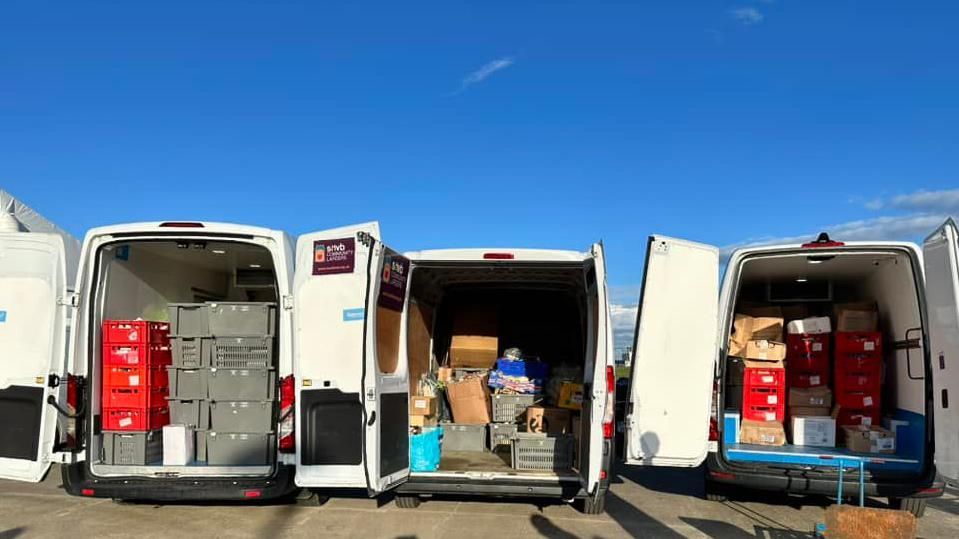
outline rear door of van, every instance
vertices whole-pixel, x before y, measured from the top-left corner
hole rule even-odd
[[[710,409],[714,368],[719,348],[718,333],[719,252],[716,247],[662,236],[651,236],[648,241],[643,281],[637,318],[626,426],[626,464],[649,466],[695,467],[703,462],[707,454]]]
[[[925,240],[923,248],[926,302],[929,321],[929,339],[932,358],[933,412],[933,425],[935,436],[935,461],[939,473],[954,483],[959,482],[959,242],[959,230],[955,221],[951,218]]]
[[[67,325],[70,303],[67,293],[67,281],[64,244],[60,235],[39,233],[0,233],[0,478],[30,482],[40,482],[51,465],[57,431],[57,423],[58,381],[65,371]]]
[[[588,305],[590,316],[595,318],[596,322],[591,328],[588,336],[591,349],[595,352],[589,355],[586,367],[587,377],[585,390],[589,392],[589,398],[583,398],[579,454],[581,464],[580,469],[581,480],[585,491],[594,495],[600,481],[600,475],[603,465],[603,442],[605,436],[612,437],[614,432],[615,384],[615,374],[613,370],[613,338],[604,249],[600,242],[591,246],[592,268],[587,267]]]
[[[296,379],[296,484],[305,487],[365,487],[373,495],[405,481],[409,475],[408,395],[409,389],[404,329],[407,315],[410,261],[381,243],[378,223],[370,223],[307,234],[298,238],[294,282],[294,372]]]

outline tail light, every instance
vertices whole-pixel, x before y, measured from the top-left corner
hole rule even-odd
[[[606,366],[606,404],[603,421],[603,435],[605,439],[613,439],[615,431],[615,416],[614,412],[615,404],[615,394],[616,384],[614,368],[610,366]]]
[[[717,421],[715,417],[711,417],[709,420],[709,436],[708,440],[711,441],[718,442],[719,438],[718,428],[717,425]]]
[[[490,260],[512,260],[516,257],[513,253],[503,252],[488,252],[483,254],[483,259]]]
[[[279,451],[289,453],[295,451],[295,379],[293,375],[281,379],[280,391],[281,397],[279,433]]]
[[[76,415],[79,411],[81,406],[83,378],[75,375],[68,375],[66,378],[66,397],[67,411],[72,415]],[[77,419],[71,419],[66,422],[66,430],[63,445],[65,449],[74,449],[78,446],[77,441]]]
[[[842,247],[846,243],[832,240],[826,232],[820,233],[815,241],[802,244],[801,247],[805,249],[812,248],[821,248]]]
[[[171,228],[204,228],[203,224],[199,222],[193,222],[175,221],[173,222],[164,222],[159,225],[160,227]]]

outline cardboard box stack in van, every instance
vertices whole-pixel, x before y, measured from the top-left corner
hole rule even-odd
[[[148,465],[162,458],[162,437],[160,429],[169,423],[170,413],[167,403],[169,384],[166,367],[171,361],[168,323],[142,320],[105,320],[102,325],[101,335],[102,347],[102,378],[101,389],[103,440],[101,456],[103,464],[124,465]]]
[[[410,427],[432,427],[437,425],[437,398],[430,396],[417,396],[415,395],[410,397],[409,409],[410,423]]]
[[[727,381],[731,372],[734,377],[730,386],[731,399],[727,397],[727,410],[730,402],[741,417],[740,442],[764,445],[780,445],[785,436],[770,436],[771,431],[777,433],[784,432],[786,393],[784,363],[786,348],[782,342],[783,318],[773,316],[752,316],[738,313],[734,318],[733,331],[729,341],[729,358],[727,368]],[[751,431],[748,435],[744,432],[747,428]]]

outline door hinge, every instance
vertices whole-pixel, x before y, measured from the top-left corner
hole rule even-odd
[[[57,304],[63,306],[78,307],[80,302],[79,299],[79,294],[75,293],[71,293],[61,297],[57,298]]]
[[[61,380],[60,375],[52,373],[48,375],[47,386],[51,388],[56,388],[60,386]]]
[[[371,246],[373,239],[369,233],[362,231],[357,232],[357,238],[358,242],[367,247]]]
[[[292,295],[287,295],[282,297],[282,306],[284,310],[292,310],[294,306],[294,299]]]

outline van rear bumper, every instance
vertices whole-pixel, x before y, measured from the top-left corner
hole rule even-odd
[[[707,481],[752,489],[784,492],[799,494],[836,496],[839,481],[831,476],[819,477],[798,471],[794,473],[781,469],[767,470],[758,467],[751,469],[738,466],[732,467],[722,462],[717,453],[709,453],[707,460]],[[865,496],[900,498],[908,497],[925,498],[940,497],[943,493],[946,484],[936,474],[935,467],[930,467],[927,473],[914,479],[882,480],[865,479],[864,484]],[[859,491],[858,474],[850,472],[844,476],[843,491],[845,495],[857,496]]]
[[[586,493],[583,489],[579,480],[562,480],[546,482],[503,479],[479,479],[438,477],[434,478],[418,476],[395,488],[398,494],[424,494],[511,497],[544,497],[568,500],[586,497]]]
[[[278,464],[274,476],[263,478],[143,478],[104,479],[91,476],[85,463],[62,465],[61,472],[64,490],[70,495],[88,497],[159,501],[244,500],[248,501],[280,498],[296,490],[293,479],[293,466]]]

